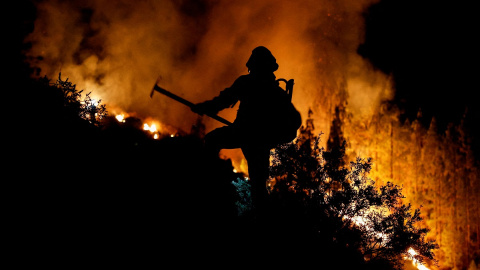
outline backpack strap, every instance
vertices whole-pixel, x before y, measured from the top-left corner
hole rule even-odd
[[[294,78],[287,81],[286,79],[281,78],[276,80],[278,81],[276,82],[284,81],[286,85],[285,89],[287,94],[289,97],[290,101],[291,101],[293,93]]]

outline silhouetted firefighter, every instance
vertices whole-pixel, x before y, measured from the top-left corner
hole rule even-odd
[[[291,97],[293,85],[293,80],[287,81],[283,79],[276,80],[274,73],[279,67],[274,56],[267,48],[261,46],[254,49],[246,65],[250,74],[243,75],[236,79],[232,86],[221,91],[219,95],[211,100],[191,106],[192,111],[200,114],[215,115],[221,110],[233,106],[240,101],[236,119],[232,124],[213,130],[205,136],[205,146],[216,154],[222,149],[228,149],[241,148],[248,165],[248,172],[251,180],[253,205],[258,211],[262,211],[267,196],[266,181],[269,176],[269,166],[270,150],[279,144],[292,141],[296,136],[297,131],[301,124],[300,115],[291,102]],[[287,83],[286,92],[279,85],[279,80]]]

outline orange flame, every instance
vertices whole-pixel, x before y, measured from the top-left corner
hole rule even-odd
[[[409,248],[408,252],[412,257],[412,263],[417,269],[422,270],[430,270],[429,268],[419,262],[418,261],[418,260],[413,257],[418,254],[413,248]]]

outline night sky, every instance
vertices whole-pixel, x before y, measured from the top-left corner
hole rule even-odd
[[[458,123],[467,108],[476,122],[479,118],[478,97],[475,97],[478,87],[475,81],[478,56],[478,41],[475,37],[477,33],[478,17],[472,3],[467,5],[448,1],[402,1],[384,0],[370,7],[365,16],[367,25],[365,43],[359,47],[358,53],[370,60],[376,67],[393,76],[396,86],[395,102],[404,110],[406,116],[413,120],[420,107],[427,122],[434,115],[442,126],[450,122]]]

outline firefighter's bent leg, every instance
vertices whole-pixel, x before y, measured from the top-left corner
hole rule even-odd
[[[226,126],[224,127],[218,128],[208,133],[205,137],[205,147],[210,151],[218,155],[218,152],[222,149],[229,149],[240,148],[240,140],[238,137],[238,132],[236,132],[236,129],[230,126]]]

